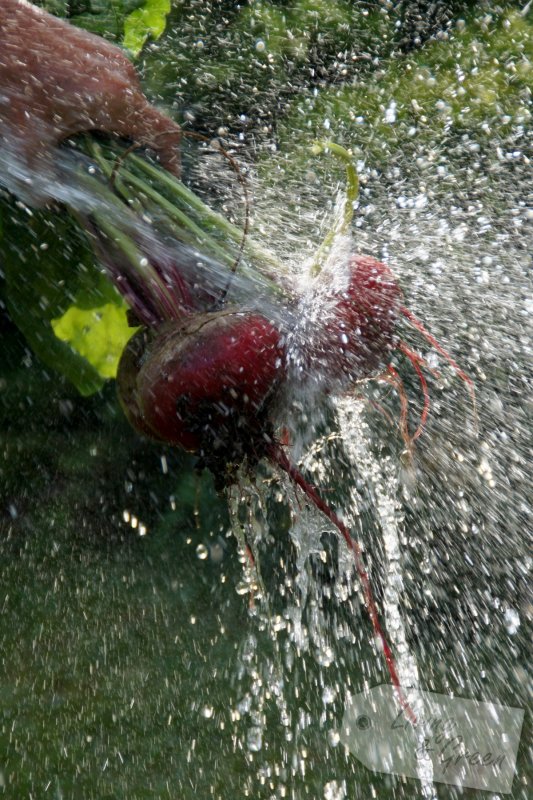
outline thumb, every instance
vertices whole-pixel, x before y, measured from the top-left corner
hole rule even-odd
[[[140,144],[150,148],[157,154],[161,163],[166,169],[177,177],[180,177],[180,148],[182,135],[180,126],[145,100],[142,105],[134,110],[134,114],[129,116],[127,123],[127,130],[117,130],[116,132],[129,138]]]

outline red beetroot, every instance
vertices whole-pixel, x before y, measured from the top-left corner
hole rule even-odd
[[[385,368],[395,344],[394,330],[400,312],[401,292],[392,273],[384,264],[369,256],[357,256],[351,258],[348,288],[339,295],[332,315],[324,325],[324,332],[319,336],[320,346],[324,350],[329,376],[334,379],[347,379],[351,382],[365,380]]]
[[[158,438],[153,431],[144,420],[138,397],[137,380],[144,354],[151,335],[144,327],[130,339],[122,353],[119,363],[116,378],[117,392],[120,403],[126,417],[131,426],[138,432],[151,438]]]
[[[271,440],[270,403],[283,373],[284,357],[281,334],[266,318],[251,312],[224,311],[215,313],[196,315],[183,324],[168,323],[157,328],[153,333],[139,332],[130,341],[122,357],[117,378],[119,397],[130,422],[139,430],[161,440],[201,454],[211,467],[225,468],[227,464],[241,462],[245,455],[254,460],[263,455],[266,444]]]
[[[331,316],[317,335],[318,345],[314,353],[328,369],[328,378],[333,381],[342,381],[349,384],[375,377],[391,384],[398,392],[401,404],[400,429],[408,451],[412,449],[413,442],[422,434],[429,410],[429,394],[426,380],[421,368],[426,365],[424,360],[408,347],[394,332],[400,315],[407,319],[451,365],[458,375],[469,387],[475,412],[475,398],[472,381],[447,352],[403,303],[402,293],[392,272],[386,265],[367,255],[355,255],[350,262],[350,274],[348,288],[339,296]],[[408,429],[408,401],[400,375],[390,363],[391,354],[396,350],[409,359],[418,376],[423,396],[424,406],[418,427],[412,436]]]

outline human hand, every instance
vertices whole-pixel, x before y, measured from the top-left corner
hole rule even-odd
[[[180,127],[151,105],[143,94],[134,67],[119,48],[94,35],[78,29],[23,0],[0,0],[0,149],[16,160],[18,173],[26,171],[30,177],[51,169],[55,147],[65,138],[83,131],[96,130],[117,134],[154,150],[165,167],[176,175],[179,171]],[[30,198],[39,204],[43,199],[29,191]]]

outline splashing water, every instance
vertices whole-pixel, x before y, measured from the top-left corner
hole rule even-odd
[[[416,687],[437,684],[450,692],[505,700],[514,706],[526,702],[522,680],[514,681],[515,693],[505,694],[511,659],[523,660],[523,619],[530,611],[526,575],[529,565],[523,539],[529,513],[524,452],[529,432],[520,399],[530,380],[523,366],[530,352],[525,249],[508,223],[480,230],[480,207],[469,210],[459,231],[438,201],[396,216],[397,197],[384,198],[373,188],[381,204],[378,223],[366,229],[363,224],[357,244],[389,256],[408,288],[421,317],[438,330],[445,319],[449,336],[459,342],[480,387],[481,439],[476,442],[465,420],[463,397],[446,373],[436,382],[431,427],[419,443],[416,481],[401,469],[397,451],[375,454],[375,444],[385,433],[352,396],[333,400],[334,432],[326,434],[329,450],[323,455],[319,432],[326,426],[324,409],[314,406],[312,393],[295,394],[293,433],[307,427],[307,435],[296,435],[290,454],[328,492],[341,485],[344,494],[337,506],[351,528],[361,534],[365,553],[382,577],[384,622],[411,707],[419,714]],[[362,775],[340,757],[338,730],[346,697],[383,678],[376,671],[380,656],[365,617],[352,557],[343,544],[332,545],[330,526],[282,476],[260,478],[253,487],[244,476],[230,494],[232,528],[240,545],[245,574],[235,589],[249,607],[249,629],[243,632],[232,690],[232,719],[236,738],[247,755],[246,790],[251,797],[267,790],[283,797],[303,798],[307,779],[325,751],[332,763],[328,780],[321,776],[324,798],[351,797],[345,780]],[[296,211],[287,230],[293,266],[301,268],[295,280],[306,290],[305,269],[295,255],[305,251],[297,232],[302,219]],[[57,198],[86,211],[95,201],[85,191],[55,184]],[[430,762],[421,762],[419,775],[425,797],[434,797]],[[352,244],[345,238],[332,253],[332,275],[338,277],[335,267]],[[279,578],[269,566],[279,536],[282,553]],[[290,507],[292,517],[290,527],[272,513],[272,505]],[[258,286],[237,280],[235,290],[251,300]],[[482,639],[490,626],[507,632],[509,639]],[[401,788],[378,785],[377,791],[401,798]],[[212,261],[209,273],[223,286],[223,271]],[[441,368],[438,356],[425,353],[432,367]],[[500,655],[499,663],[489,667],[493,646]],[[152,246],[160,247],[149,226],[145,233]],[[369,517],[375,520],[373,537],[366,529]],[[429,656],[435,661],[431,668],[419,658]],[[409,641],[420,635],[416,651]],[[254,302],[263,309],[260,290]],[[320,303],[313,309],[319,319]]]
[[[197,248],[161,232],[157,220],[146,214],[139,215],[115,196],[107,175],[103,173],[99,162],[74,148],[57,148],[53,168],[30,174],[26,165],[19,162],[16,153],[7,150],[0,152],[0,186],[27,202],[26,212],[31,215],[31,205],[49,203],[64,205],[90,234],[100,263],[135,313],[148,326],[165,319],[181,318],[182,313],[175,299],[180,295],[179,282],[184,280],[193,286],[208,287],[208,295],[217,299],[228,287],[228,269],[220,261]],[[232,301],[239,305],[261,310],[275,320],[287,317],[287,311],[271,300],[270,283],[258,271],[247,268],[245,258],[239,272],[231,278]],[[132,256],[124,256],[123,241],[127,250],[134,250]]]
[[[407,689],[406,698],[417,719],[418,735],[417,742],[420,747],[425,737],[421,698],[416,691],[420,688],[420,677],[415,655],[409,647],[407,633],[401,606],[401,599],[405,578],[402,567],[401,541],[402,537],[402,514],[401,505],[398,501],[399,483],[399,465],[389,456],[377,460],[369,448],[369,429],[364,420],[362,405],[348,396],[337,400],[335,404],[338,415],[340,432],[351,462],[367,481],[374,500],[374,507],[381,531],[385,561],[384,568],[385,575],[383,591],[383,613],[392,648],[396,656],[396,664],[401,686]],[[432,782],[433,774],[432,762],[419,760],[417,767],[424,797],[437,798]],[[355,521],[353,509],[357,509],[358,499],[357,494],[352,487],[349,517],[353,527]]]
[[[315,565],[332,561],[324,542],[324,520],[314,507],[304,504],[286,475],[280,474],[275,491],[292,508],[290,536],[295,552],[292,574],[283,574],[279,592],[284,599],[280,613],[272,609],[272,596],[262,579],[259,552],[272,538],[273,527],[267,511],[270,493],[263,484],[253,485],[242,474],[237,485],[227,490],[233,531],[239,543],[244,572],[243,581],[235,588],[239,594],[248,594],[253,631],[246,636],[241,647],[237,677],[237,692],[241,696],[234,713],[234,719],[245,718],[247,726],[245,742],[250,754],[262,751],[264,737],[279,738],[278,728],[284,732],[285,758],[289,759],[293,780],[300,772],[305,775],[305,732],[313,722],[313,714],[302,711],[294,720],[289,711],[291,705],[287,681],[291,673],[296,674],[310,656],[316,666],[325,710],[335,701],[347,702],[349,678],[333,689],[327,674],[338,659],[340,640],[352,646],[356,643],[350,626],[327,614],[325,598],[334,599],[337,609],[347,606],[349,615],[353,613],[351,599],[356,591],[357,578],[352,553],[342,542],[337,548],[337,557],[329,574],[332,585],[325,588]],[[399,606],[402,578],[400,562],[395,473],[391,459],[381,465],[372,455],[364,440],[369,428],[364,424],[359,403],[347,398],[336,402],[340,434],[326,439],[345,445],[350,472],[364,474],[371,487],[382,532],[386,562],[384,612],[391,643],[396,654],[398,670],[402,686],[411,688],[407,698],[411,708],[420,713],[416,689],[419,683],[415,659],[409,649]],[[314,443],[301,465],[320,481],[333,464],[321,452],[320,443]],[[424,796],[433,798],[431,763],[420,762],[419,771]],[[324,788],[325,796],[344,796],[345,782],[329,781]],[[349,522],[355,523],[359,499],[357,490],[352,488],[350,494]],[[267,706],[273,698],[278,716],[266,730]],[[329,746],[336,746],[339,738],[334,726],[328,732]],[[265,635],[270,644],[266,647],[259,642]],[[328,718],[323,710],[321,724]],[[420,726],[419,741],[424,737]]]
[[[446,375],[437,377],[428,433],[421,438],[414,462],[405,469],[396,450],[376,453],[376,436],[384,436],[361,403],[352,396],[334,399],[337,431],[328,435],[343,452],[342,481],[349,490],[338,506],[352,529],[361,531],[362,494],[369,493],[378,533],[367,553],[382,553],[383,612],[387,631],[396,659],[402,686],[409,687],[408,702],[419,716],[421,704],[417,689],[440,685],[464,695],[521,704],[527,695],[509,697],[506,687],[507,654],[491,671],[490,686],[486,684],[490,642],[476,650],[475,642],[483,641],[479,628],[469,642],[470,612],[498,626],[500,644],[504,628],[516,637],[518,616],[514,603],[531,561],[526,558],[522,568],[507,559],[510,552],[525,552],[517,519],[505,521],[500,510],[508,505],[501,490],[505,462],[523,465],[514,473],[520,484],[523,478],[525,428],[517,394],[513,423],[496,400],[502,382],[491,369],[498,349],[507,361],[513,348],[517,354],[513,381],[527,382],[522,368],[528,347],[525,339],[504,329],[513,286],[524,285],[525,254],[506,224],[485,228],[484,235],[492,234],[481,253],[469,240],[466,228],[477,229],[479,219],[473,211],[461,236],[444,218],[440,200],[436,198],[393,223],[394,253],[385,244],[382,253],[402,262],[402,277],[419,296],[420,315],[429,326],[440,324],[439,313],[449,317],[456,336],[460,338],[481,395],[491,400],[481,413],[479,442],[457,391]],[[345,622],[333,621],[324,608],[324,587],[311,568],[314,563],[329,560],[324,547],[324,530],[328,525],[282,477],[281,486],[293,513],[290,535],[295,551],[292,576],[286,578],[291,590],[272,641],[281,639],[284,707],[292,707],[288,675],[311,656],[319,672],[314,688],[324,685],[323,697],[336,696],[326,673],[340,663],[346,642],[360,654],[365,675],[364,645]],[[323,412],[314,407],[312,396],[296,396],[294,432],[299,430],[301,414],[316,436],[295,436],[290,454],[327,492],[330,475],[338,471],[335,460],[321,454],[316,432],[324,425]],[[340,546],[331,592],[354,618],[353,599],[356,583],[350,554]],[[508,572],[504,600],[497,600],[474,565],[473,542],[454,534],[453,526],[479,539],[482,524],[483,574]],[[305,714],[293,728],[293,779],[297,776],[306,729]],[[436,797],[430,761],[417,763],[423,796]],[[342,771],[324,785],[324,797],[345,796]],[[421,276],[421,264],[430,263],[429,252],[438,245],[440,254],[432,263],[431,274],[440,281],[439,290]],[[447,636],[435,638],[435,624],[442,634],[457,624],[461,643],[453,636],[452,656],[447,656]],[[362,232],[361,241],[392,233],[384,210],[384,227]],[[492,286],[483,267],[498,264],[497,274],[509,276]],[[345,699],[352,677],[344,672],[337,695]],[[443,368],[437,353],[422,351],[431,368]],[[263,517],[264,533],[271,538],[273,529],[268,517]],[[472,275],[486,287],[481,295],[470,282]],[[336,742],[335,722],[330,719],[329,743]],[[501,525],[510,533],[505,545],[496,526]],[[490,429],[496,413],[502,436]],[[417,743],[424,741],[424,721],[421,717]],[[317,711],[312,725],[318,726],[325,716]],[[442,673],[447,662],[450,668],[442,684]],[[433,633],[422,632],[425,619]],[[452,581],[454,590],[451,598],[446,581]],[[494,541],[500,555],[489,552]],[[256,652],[261,651],[260,638],[255,640]],[[343,240],[337,253],[347,250]],[[390,796],[402,796],[397,787]],[[508,445],[510,435],[516,448]]]

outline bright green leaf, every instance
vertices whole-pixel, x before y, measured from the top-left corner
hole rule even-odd
[[[143,7],[134,11],[126,17],[124,25],[124,37],[123,44],[134,56],[138,55],[148,37],[155,39],[159,38],[165,30],[166,22],[166,18],[171,9],[171,4],[170,0],[146,0]]]
[[[11,318],[21,331],[32,349],[43,363],[60,373],[73,383],[81,394],[89,395],[99,390],[104,382],[104,377],[91,362],[67,343],[56,336],[51,323],[66,314],[71,306],[93,308],[110,304],[122,306],[122,300],[106,278],[96,266],[94,256],[87,242],[68,215],[45,211],[32,211],[19,204],[10,203],[0,197],[0,209],[4,234],[0,242],[0,268],[5,276],[5,301]]]
[[[84,309],[72,305],[62,317],[52,320],[51,324],[55,334],[59,339],[66,342],[94,368],[103,379],[115,378],[121,353],[135,329],[129,327],[126,317],[126,306],[109,303],[98,308]]]

